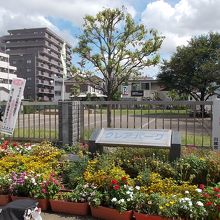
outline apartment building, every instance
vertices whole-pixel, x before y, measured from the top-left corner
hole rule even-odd
[[[130,79],[126,85],[122,85],[121,89],[122,95],[122,99],[130,99],[139,101],[146,100],[169,100],[167,93],[169,91],[165,91],[163,86],[161,86],[157,80],[150,77],[139,77],[141,78],[134,79]]]
[[[11,88],[11,83],[13,78],[17,78],[17,77],[16,73],[15,75],[16,67],[10,65],[9,62],[9,55],[5,53],[1,52],[0,53],[0,102],[3,101],[7,101],[9,92]]]
[[[64,40],[55,33],[47,28],[33,28],[29,29],[8,30],[9,35],[1,37],[1,44],[3,44],[7,51],[10,56],[10,64],[17,67],[17,72],[18,77],[26,78],[26,84],[24,92],[24,98],[31,100],[48,101],[52,101],[61,99],[61,91],[56,91],[56,88],[62,87],[62,80],[60,80],[63,76],[63,69],[60,56],[62,47]],[[66,47],[66,55],[67,75],[70,74],[71,60],[71,47],[67,42]]]

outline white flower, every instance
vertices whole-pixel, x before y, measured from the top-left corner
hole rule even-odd
[[[119,202],[120,203],[124,203],[126,201],[124,199],[120,199]]]
[[[111,201],[113,202],[117,202],[117,198],[114,197]]]
[[[27,175],[26,177],[25,175],[24,179],[28,179]]]
[[[201,201],[197,201],[196,204],[196,205],[200,206],[204,206],[202,202]]]
[[[133,191],[133,187],[131,186],[127,188],[131,191]]]
[[[203,192],[201,191],[203,190],[198,188],[195,190],[199,193]]]
[[[135,188],[136,190],[140,190],[140,186],[136,186]]]
[[[189,194],[189,191],[185,191],[185,194]]]

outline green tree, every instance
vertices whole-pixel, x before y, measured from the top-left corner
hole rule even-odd
[[[114,99],[114,94],[119,91],[119,86],[130,78],[139,75],[141,70],[148,66],[155,65],[159,62],[159,56],[157,52],[161,45],[163,37],[159,36],[156,30],[147,30],[143,24],[136,24],[130,15],[119,9],[105,9],[97,14],[96,16],[86,16],[84,19],[83,32],[79,37],[79,42],[77,47],[72,51],[78,54],[81,59],[79,68],[81,73],[87,76],[89,81],[91,74],[98,74],[102,76],[103,82],[102,86],[98,85],[96,87],[103,91],[103,94],[107,96],[107,100],[110,101]],[[111,124],[111,117],[110,108],[108,108],[107,116],[108,126]]]
[[[179,95],[186,94],[192,96],[195,100],[200,101],[204,101],[214,94],[216,89],[220,87],[220,70],[219,66],[220,64],[219,60],[220,56],[219,52],[220,50],[220,35],[217,33],[210,33],[207,35],[203,35],[196,37],[192,38],[189,42],[187,46],[178,47],[176,52],[173,55],[169,61],[164,61],[161,67],[161,71],[158,76],[159,81],[169,90],[175,90]]]

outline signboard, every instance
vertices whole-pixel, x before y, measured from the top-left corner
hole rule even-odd
[[[212,131],[212,137],[213,149],[215,150],[219,150],[220,152],[220,110],[219,112],[220,106],[220,99],[215,99],[213,102],[213,108],[212,112],[213,110]]]
[[[17,119],[18,113],[20,108],[21,100],[23,94],[26,81],[25,79],[19,78],[14,78],[16,79],[12,79],[11,89],[9,95],[8,101],[5,110],[2,125],[0,129],[0,133],[1,132],[5,134],[12,135],[14,130]]]
[[[122,95],[128,95],[128,86],[122,86]]]
[[[137,91],[131,91],[131,96],[143,96],[144,92],[143,94],[143,90],[139,90]]]
[[[165,130],[159,129],[155,130],[151,129],[146,130],[144,129],[127,129],[119,128],[121,129],[113,128],[102,128],[102,129],[97,138],[95,142],[95,143],[99,144],[120,145],[142,146],[151,146],[166,147],[170,148],[171,146],[171,137],[172,131],[170,130]]]

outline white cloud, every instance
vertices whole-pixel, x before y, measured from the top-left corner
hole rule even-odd
[[[175,51],[176,46],[185,45],[189,39],[193,36],[200,34],[205,34],[211,31],[220,31],[220,15],[219,11],[220,5],[220,0],[180,0],[177,4],[173,6],[165,1],[161,0],[159,1],[155,1],[147,5],[146,9],[142,12],[142,21],[146,26],[151,28],[155,28],[166,37],[161,51],[169,53]]]
[[[46,26],[50,28],[60,35],[74,46],[77,41],[69,29],[56,27],[48,18],[62,19],[70,22],[74,27],[81,27],[83,21],[83,17],[87,14],[94,15],[101,10],[108,7],[115,8],[124,5],[129,13],[134,17],[141,12],[134,9],[136,8],[142,11],[141,20],[148,28],[156,28],[160,33],[166,37],[161,49],[161,55],[164,57],[169,57],[175,50],[177,45],[185,45],[190,38],[195,35],[208,33],[210,31],[220,31],[220,15],[219,11],[220,5],[220,0],[180,0],[175,4],[170,4],[168,0],[148,0],[150,1],[142,0],[80,0],[0,0],[0,35],[7,34],[7,30],[19,28],[42,27]],[[146,8],[142,10],[141,6],[146,7]],[[151,68],[156,71],[157,68]],[[151,70],[149,74],[153,73]]]
[[[128,12],[135,16],[136,13],[134,8],[129,4],[126,3],[126,0],[113,1],[109,0],[93,0],[92,2],[88,0],[48,0],[6,0],[0,0],[0,35],[7,34],[7,30],[12,29],[24,28],[37,27],[48,27],[55,31],[58,35],[59,34],[66,40],[74,46],[77,41],[75,37],[74,38],[68,29],[61,30],[50,22],[48,18],[49,17],[61,19],[69,21],[75,26],[77,27],[81,26],[83,22],[83,18],[86,14],[95,15],[96,13],[104,8],[110,7],[113,8],[120,7],[124,4]]]

